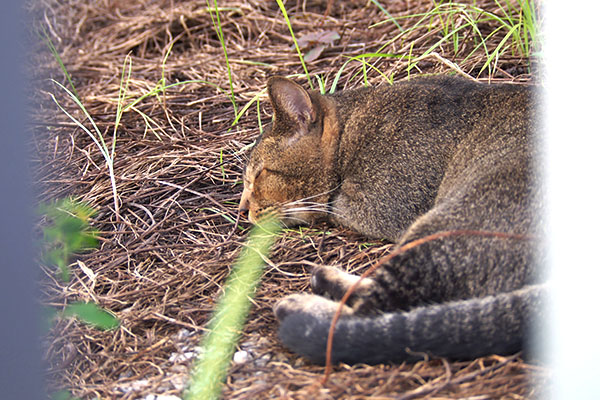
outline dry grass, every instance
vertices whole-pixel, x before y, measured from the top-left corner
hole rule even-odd
[[[93,272],[90,276],[74,263],[74,278],[66,286],[55,278],[54,270],[44,267],[43,301],[58,307],[75,300],[93,300],[116,313],[123,323],[118,331],[101,332],[71,320],[60,320],[49,336],[46,357],[50,366],[47,379],[51,390],[66,388],[79,398],[144,398],[151,394],[180,394],[196,346],[221,286],[248,230],[247,220],[233,233],[246,147],[259,133],[255,105],[232,130],[234,111],[227,94],[228,80],[222,50],[203,1],[101,1],[47,0],[29,4],[36,26],[45,25],[74,81],[82,101],[103,132],[113,132],[123,58],[130,52],[134,61],[129,95],[134,99],[151,90],[162,77],[163,61],[170,45],[174,46],[163,68],[167,83],[193,79],[207,81],[224,89],[200,83],[182,85],[145,100],[136,107],[159,125],[148,131],[141,115],[132,111],[124,114],[117,137],[115,167],[121,219],[116,219],[107,169],[96,145],[49,101],[48,91],[59,92],[46,78],[65,80],[45,45],[39,40],[30,66],[35,85],[32,94],[34,165],[40,201],[73,195],[99,210],[92,224],[101,232],[101,247],[78,258]],[[276,339],[276,324],[271,308],[275,301],[289,292],[306,290],[312,264],[334,264],[353,271],[364,270],[390,249],[391,244],[366,241],[351,232],[323,226],[284,232],[275,248],[239,347],[250,354],[250,361],[232,366],[223,396],[228,399],[285,398],[295,399],[372,398],[530,398],[545,379],[548,371],[514,358],[489,357],[467,362],[425,361],[410,365],[338,366],[327,387],[317,386],[323,370],[286,351]],[[302,73],[284,20],[274,1],[220,1],[221,19],[231,64],[236,100],[242,107],[263,89],[268,75]],[[308,66],[312,75],[321,74],[330,84],[347,57],[375,51],[399,32],[391,23],[368,28],[386,17],[369,1],[337,1],[323,26],[340,34],[342,38]],[[479,52],[466,63],[459,62],[474,44],[467,39],[457,55],[445,46],[418,64],[422,73],[456,72],[456,63],[466,74],[476,74],[486,60]],[[297,36],[323,29],[315,23],[323,18],[327,0],[287,1],[287,6]],[[419,55],[441,36],[436,26],[431,30],[420,29],[391,44],[384,52]],[[498,60],[498,68],[489,80],[531,81],[526,59],[507,53]],[[425,11],[432,5],[427,1],[382,2],[393,16]],[[405,77],[408,60],[376,60],[377,67],[398,79]],[[360,85],[361,64],[355,61],[344,70],[338,88]],[[75,106],[59,95],[59,100],[75,115],[79,115]],[[261,103],[262,122],[269,120],[269,106]],[[373,70],[368,77],[374,85],[384,80]],[[492,0],[478,3],[490,11],[497,7]]]

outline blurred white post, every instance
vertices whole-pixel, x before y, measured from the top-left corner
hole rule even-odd
[[[550,332],[543,332],[547,340],[543,351],[553,367],[553,384],[546,395],[553,399],[600,399],[600,89],[599,81],[600,65],[600,18],[598,3],[594,1],[571,2],[556,0],[543,1],[545,22],[544,53],[546,65],[545,78],[545,117],[547,158],[545,162],[549,197],[549,247],[552,279],[554,284],[550,308]]]

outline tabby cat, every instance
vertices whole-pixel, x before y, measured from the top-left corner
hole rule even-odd
[[[541,237],[542,190],[537,169],[539,127],[537,123],[539,103],[535,88],[511,84],[486,84],[449,76],[415,78],[393,85],[360,88],[327,95],[305,90],[289,79],[273,76],[267,84],[274,115],[272,125],[257,141],[244,173],[244,189],[239,209],[247,210],[253,223],[265,211],[276,210],[286,225],[308,224],[323,220],[352,229],[366,236],[391,240],[401,245],[437,232],[464,230],[508,233],[522,237],[493,237],[474,234],[457,234],[425,243],[388,260],[369,278],[363,280],[346,304],[335,331],[332,356],[334,361],[371,363],[420,359],[425,355],[465,359],[496,353],[505,354],[516,352],[526,346],[530,328],[538,317],[546,288],[539,271],[543,261],[535,238]],[[280,323],[279,336],[286,346],[318,363],[324,362],[328,329],[341,297],[358,278],[334,267],[315,267],[311,279],[313,294],[293,294],[279,301],[274,310]]]

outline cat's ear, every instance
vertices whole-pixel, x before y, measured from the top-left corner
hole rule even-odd
[[[296,123],[301,130],[305,132],[308,130],[308,126],[316,120],[316,113],[308,92],[299,85],[292,81],[286,78],[276,76],[269,79],[267,85],[269,97],[274,110],[275,119],[285,120]]]

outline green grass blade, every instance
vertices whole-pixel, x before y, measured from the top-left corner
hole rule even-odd
[[[302,53],[298,44],[291,25],[291,22],[287,13],[284,5],[281,0],[276,0],[277,3],[283,15],[291,35],[294,45],[296,49],[307,79],[309,84],[310,88],[314,90],[311,78],[304,60]]]
[[[83,105],[75,95],[59,82],[52,80],[52,81],[65,91],[84,113],[86,117],[91,123],[94,128],[95,133],[92,132],[78,120],[74,117],[63,107],[60,104],[54,95],[50,93],[49,94],[58,107],[78,126],[87,133],[98,147],[107,162],[110,162],[110,154],[99,129]]]
[[[137,113],[141,116],[145,123],[145,130],[142,138],[146,138],[147,131],[150,129],[154,135],[159,141],[163,141],[162,137],[155,130],[161,131],[163,134],[167,134],[162,127],[153,119],[135,107],[131,107],[132,110]],[[153,124],[155,128],[152,127]]]
[[[161,78],[160,83],[163,88],[162,94],[165,95],[164,87],[166,83],[166,64],[169,56],[172,50],[174,43],[172,40],[168,47],[162,62],[161,69]]]
[[[45,27],[41,27],[42,34],[42,38],[58,63],[63,73],[68,81],[71,88],[73,94],[79,99],[79,96],[73,83],[71,77],[66,68],[60,56],[49,35]]]
[[[260,105],[260,99],[258,99],[256,100],[257,108],[257,117],[259,129],[260,134],[262,135],[263,131],[262,120],[261,122]]]
[[[341,75],[348,63],[349,63],[353,60],[351,59],[349,59],[342,65],[336,74],[332,83],[332,85],[329,92],[331,94],[335,93],[335,91],[337,87],[338,82],[341,77]]]
[[[241,118],[247,111],[254,102],[258,102],[260,97],[266,93],[267,89],[265,88],[258,93],[245,105],[244,106],[236,116],[232,124],[232,127],[236,125],[239,121]]]
[[[391,20],[401,32],[405,30],[400,26],[396,20],[396,18],[392,17],[390,13],[376,0],[369,0],[374,4]]]
[[[115,211],[118,219],[119,217],[119,208],[118,195],[116,185],[116,179],[114,173],[114,153],[115,137],[113,136],[112,152],[109,150],[100,131],[95,122],[85,107],[77,97],[59,82],[52,80],[52,81],[64,90],[78,106],[80,108],[94,128],[96,134],[93,133],[86,127],[63,108],[52,93],[50,95],[59,108],[76,124],[89,135],[97,146],[104,157],[108,168],[112,188]]]
[[[508,9],[508,11],[500,4],[498,0],[494,0],[495,3],[498,7],[504,16],[504,19],[514,25],[514,23],[512,15],[516,12],[513,6],[510,1],[504,0],[503,0]]]
[[[116,137],[122,115],[123,115],[123,106],[127,94],[132,71],[132,63],[131,56],[128,54],[125,58],[123,64],[119,89],[118,99],[117,106],[117,110],[116,114],[111,147],[111,159],[114,159],[114,156],[116,144]],[[127,70],[127,76],[124,75]]]
[[[229,83],[230,89],[230,99],[232,103],[234,109],[234,113],[237,117],[237,105],[235,101],[235,95],[233,82],[230,63],[229,60],[220,18],[219,8],[218,7],[217,0],[213,0],[214,6],[214,17],[210,5],[209,0],[206,0],[206,2],[210,16],[212,22],[216,33],[221,45],[224,54],[228,76]]]
[[[321,75],[317,75],[316,78],[318,83],[319,89],[319,91],[321,94],[325,94],[326,90],[326,84],[322,76]]]

